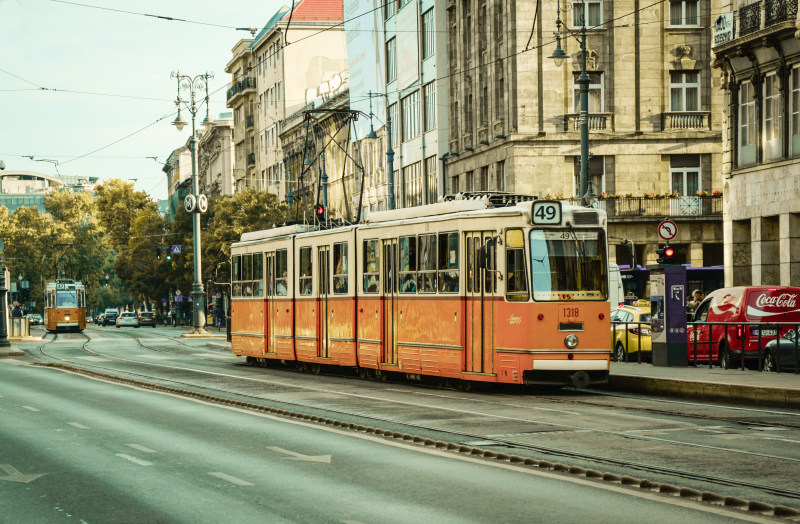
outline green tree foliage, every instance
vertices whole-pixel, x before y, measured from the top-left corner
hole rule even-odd
[[[134,190],[134,184],[117,179],[110,179],[95,187],[95,207],[98,218],[103,228],[108,234],[113,247],[121,249],[127,246],[132,232],[133,222],[138,211],[149,207],[157,211],[157,204],[144,192]]]

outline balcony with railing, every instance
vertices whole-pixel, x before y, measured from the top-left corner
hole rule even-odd
[[[246,123],[246,129],[252,129],[254,126],[254,116],[252,115],[247,115],[245,119]]]
[[[678,197],[656,197],[652,198],[642,197],[627,197],[611,198],[595,201],[591,207],[605,210],[610,221],[638,220],[644,218],[650,217],[654,220],[659,220],[665,217],[694,217],[715,218],[721,220],[722,216],[722,198],[711,196],[682,196]],[[570,202],[580,206],[578,199]]]
[[[248,166],[255,165],[255,153],[249,153],[247,156],[247,164]]]
[[[588,116],[588,127],[589,131],[605,131],[603,130],[613,131],[614,124],[613,117],[613,113],[590,113]],[[564,126],[563,128],[564,132],[572,131],[576,131],[580,129],[580,113],[574,113],[572,114],[565,114],[563,121]]]
[[[235,98],[248,92],[255,93],[256,87],[256,79],[245,75],[241,80],[235,81],[227,91],[227,103],[232,103]]]
[[[662,129],[666,131],[669,130],[677,131],[684,130],[705,130],[710,129],[710,119],[711,113],[707,111],[694,111],[690,112],[667,112],[663,113],[662,125]]]
[[[765,27],[769,27],[778,23],[789,20],[795,20],[797,16],[798,8],[797,0],[765,0],[764,5],[764,11]]]
[[[770,27],[785,21],[793,21],[797,18],[798,8],[797,0],[764,0],[750,3],[742,7],[738,11],[738,32],[737,37],[742,37]]]

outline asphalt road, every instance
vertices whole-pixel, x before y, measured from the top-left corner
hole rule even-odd
[[[48,368],[30,366],[17,359],[0,360],[0,500],[0,522],[532,522],[571,522],[590,519],[594,522],[727,522],[737,517],[759,520],[754,515],[668,498],[651,493],[430,450],[365,435],[262,415],[100,381]]]

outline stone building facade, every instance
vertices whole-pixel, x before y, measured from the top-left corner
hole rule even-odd
[[[234,155],[233,134],[233,121],[231,113],[223,113],[216,119],[204,123],[204,130],[200,136],[198,143],[198,172],[200,192],[211,198],[220,195],[233,195],[233,159]]]
[[[725,112],[723,177],[725,194],[724,211],[724,252],[726,271],[726,285],[800,285],[800,39],[800,23],[797,0],[767,0],[760,2],[726,3],[718,20],[713,51],[721,78]]]
[[[719,12],[719,1],[676,0],[645,6],[632,0],[612,2],[597,0],[567,4],[552,0],[467,0],[447,3],[447,20],[450,129],[445,165],[445,192],[504,191],[554,198],[577,196],[579,184],[580,156],[578,77],[582,68],[581,31],[585,24],[586,68],[589,79],[589,183],[597,205],[608,210],[611,257],[621,264],[633,264],[628,246],[632,244],[637,266],[656,261],[655,250],[663,243],[657,235],[657,224],[667,216],[678,223],[678,237],[670,243],[677,250],[676,261],[697,266],[721,265],[722,231],[721,199],[711,196],[722,188],[721,167],[722,98],[719,89],[719,77],[712,75],[710,56],[712,17]],[[553,34],[557,31],[567,59],[560,67],[550,57],[557,46]]]
[[[256,186],[255,126],[254,110],[256,90],[256,80],[252,73],[255,63],[255,58],[250,47],[253,39],[242,39],[233,47],[231,60],[226,64],[225,72],[231,74],[232,82],[226,93],[226,105],[233,110],[233,125],[234,159],[233,175],[235,191]]]

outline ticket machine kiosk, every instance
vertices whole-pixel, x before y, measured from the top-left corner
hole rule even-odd
[[[686,323],[686,302],[687,298],[686,281],[686,268],[681,265],[649,265],[650,276],[652,362],[654,366],[688,366]]]

